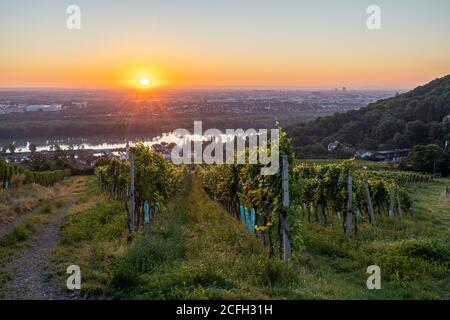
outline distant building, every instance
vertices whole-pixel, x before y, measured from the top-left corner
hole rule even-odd
[[[26,106],[25,111],[28,112],[52,112],[61,111],[62,109],[62,105],[60,104],[53,104],[49,105],[30,105]]]
[[[391,150],[373,151],[360,150],[356,151],[354,155],[358,158],[365,159],[370,159],[378,161],[387,161],[398,162],[402,160],[403,158],[407,157],[411,150],[412,149],[395,149]]]
[[[335,142],[331,143],[328,144],[328,151],[330,152],[335,150],[339,147],[340,143],[336,140]]]
[[[343,92],[346,92],[347,90],[346,86],[345,88],[344,86],[342,89]]]
[[[72,102],[72,106],[78,108],[87,108],[88,104],[88,102],[86,101],[82,102]]]
[[[363,150],[359,150],[357,151],[356,151],[354,155],[356,156],[354,157],[361,158],[368,158],[372,157],[373,153],[372,151]]]
[[[443,122],[450,122],[450,114],[448,115],[443,118]]]

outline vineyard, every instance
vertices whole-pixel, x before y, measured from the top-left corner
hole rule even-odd
[[[260,165],[225,165],[201,166],[197,168],[197,173],[210,197],[219,202],[231,213],[249,227],[250,232],[262,238],[269,247],[272,256],[275,252],[273,230],[277,226],[280,246],[279,252],[283,252],[283,229],[288,233],[288,241],[292,243],[294,250],[302,249],[301,229],[303,223],[320,223],[324,225],[332,223],[342,223],[343,232],[350,236],[358,234],[358,226],[366,223],[374,225],[387,219],[412,217],[412,201],[405,188],[408,184],[432,182],[431,176],[409,172],[377,170],[365,170],[357,168],[355,160],[348,160],[338,164],[311,165],[299,163],[289,167],[288,172],[290,204],[288,208],[283,207],[282,172],[272,176],[260,176]],[[289,139],[283,133],[281,144],[281,154],[287,155],[287,165],[293,162]]]
[[[42,209],[60,214],[45,214],[48,221],[66,215],[60,229],[61,240],[57,245],[51,261],[58,271],[54,278],[66,284],[66,266],[76,261],[83,270],[82,296],[121,299],[326,299],[397,298],[443,298],[448,282],[448,192],[447,181],[416,173],[391,170],[367,170],[353,159],[336,163],[297,163],[290,149],[290,141],[284,133],[280,133],[280,169],[275,175],[261,176],[261,165],[252,164],[232,165],[197,165],[190,174],[185,167],[174,165],[161,154],[140,143],[128,148],[126,160],[109,159],[109,164],[96,168],[96,176],[71,178],[61,193],[58,184],[49,195],[53,210],[43,202]],[[383,291],[366,290],[366,268],[374,264],[383,269]],[[5,166],[11,186],[15,187],[19,174],[37,181],[46,173],[28,172],[21,167]],[[68,196],[67,206],[74,204],[69,211],[58,207],[61,194]],[[23,270],[28,270],[28,264],[24,264]],[[26,193],[27,187],[18,189]]]
[[[180,186],[183,176],[184,168],[177,167],[167,160],[160,154],[147,147],[142,144],[138,144],[129,148],[130,159],[126,161],[112,159],[108,165],[97,169],[97,174],[99,186],[101,191],[108,194],[110,199],[116,199],[123,200],[125,208],[128,213],[128,226],[131,233],[145,223],[148,223],[151,219],[156,222],[158,213],[163,209],[169,199]]]
[[[298,207],[303,216],[307,215],[309,223],[314,215],[314,221],[321,221],[326,224],[328,215],[334,215],[337,219],[346,220],[347,212],[351,211],[355,213],[353,222],[356,234],[358,223],[368,221],[375,226],[376,220],[385,217],[403,216],[410,213],[412,203],[404,185],[411,183],[427,183],[432,181],[431,177],[416,173],[389,171],[377,171],[355,170],[354,161],[350,160],[337,165],[326,165],[309,167],[301,164],[294,167],[292,173],[293,178],[292,187],[293,206]],[[351,231],[344,228],[346,232]]]
[[[9,189],[17,186],[23,184],[27,184],[36,183],[45,186],[50,186],[55,183],[63,180],[71,175],[71,170],[60,170],[40,172],[30,171],[20,166],[10,165],[3,161],[0,161],[0,187],[2,188]]]

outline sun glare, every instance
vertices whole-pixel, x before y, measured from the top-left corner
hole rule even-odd
[[[165,78],[158,70],[142,67],[125,66],[117,71],[115,75],[117,82],[116,82],[120,87],[132,89],[140,91],[152,91],[166,85],[166,83],[163,79]]]
[[[141,78],[139,82],[140,82],[141,86],[146,87],[148,86],[150,82],[149,81],[147,78]]]

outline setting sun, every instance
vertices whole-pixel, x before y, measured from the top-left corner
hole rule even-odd
[[[140,81],[141,86],[146,87],[149,85],[149,80],[146,78],[141,78]]]
[[[111,74],[111,78],[116,79],[112,81],[118,86],[123,88],[136,89],[142,91],[152,90],[160,88],[168,85],[167,79],[166,81],[167,76],[155,67],[148,67],[129,65],[125,65],[119,68],[118,68]]]

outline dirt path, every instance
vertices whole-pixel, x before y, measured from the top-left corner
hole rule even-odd
[[[47,256],[51,249],[57,242],[59,238],[59,230],[64,220],[66,213],[74,204],[76,200],[72,200],[65,205],[56,215],[39,235],[33,246],[24,252],[20,257],[16,259],[7,267],[11,272],[12,276],[7,285],[7,293],[5,298],[9,300],[19,300],[24,299],[28,300],[35,299],[69,299],[73,297],[61,291],[59,287],[52,281],[47,276],[46,266]]]
[[[64,222],[67,212],[76,204],[78,199],[82,196],[86,187],[85,180],[78,179],[65,195],[69,197],[62,208],[58,209],[57,213],[53,216],[47,225],[38,233],[36,238],[30,248],[26,249],[20,256],[6,265],[6,269],[11,275],[11,277],[6,285],[6,294],[5,299],[12,300],[55,300],[74,299],[76,295],[68,293],[60,289],[64,287],[55,280],[48,277],[49,270],[48,257],[52,248],[58,243],[60,236],[60,229]],[[1,235],[6,234],[15,228],[14,227],[41,207],[40,207],[21,217],[8,226],[1,229]],[[50,200],[49,203],[57,201],[60,197]]]

